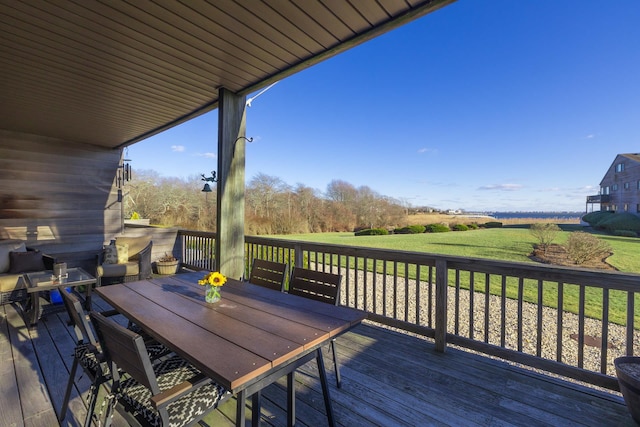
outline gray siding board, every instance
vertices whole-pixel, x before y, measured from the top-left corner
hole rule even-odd
[[[122,151],[43,137],[0,130],[0,238],[16,237],[25,240],[28,246],[38,248],[73,266],[83,266],[90,272],[95,271],[95,257],[106,240],[121,231],[120,205],[117,201],[117,191],[115,179]]]
[[[636,160],[636,156],[629,157],[623,154],[618,154],[615,159],[605,174],[600,184],[601,188],[605,187],[609,187],[609,191],[610,199],[609,203],[603,203],[603,209],[611,208],[615,206],[617,212],[624,212],[625,203],[628,208],[628,212],[636,214],[638,205],[640,204],[640,191],[637,184],[640,180],[640,162]],[[616,166],[621,163],[624,163],[624,171],[616,172]],[[629,189],[624,188],[625,183],[629,183]],[[613,190],[615,184],[617,189]]]

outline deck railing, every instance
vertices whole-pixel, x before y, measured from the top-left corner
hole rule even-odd
[[[619,390],[612,361],[619,356],[640,354],[640,275],[543,265],[390,250],[313,243],[251,236],[245,238],[246,278],[252,260],[256,257],[324,271],[331,271],[342,275],[341,304],[368,312],[370,319],[403,330],[435,339],[436,349],[445,352],[447,345],[455,345],[610,389]],[[215,234],[182,231],[184,264],[202,268],[206,260],[194,259],[192,255],[205,253],[212,259],[212,252],[200,248],[213,248]]]

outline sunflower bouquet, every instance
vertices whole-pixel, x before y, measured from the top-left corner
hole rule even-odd
[[[210,272],[204,276],[202,280],[198,280],[198,284],[201,285],[206,286],[205,297],[206,302],[217,302],[220,298],[220,288],[226,283],[227,279],[224,275],[219,272]]]

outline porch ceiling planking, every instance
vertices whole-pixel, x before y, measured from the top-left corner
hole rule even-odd
[[[327,2],[317,1],[245,2],[227,1],[205,2],[150,1],[142,2],[57,1],[47,2],[0,0],[0,66],[2,70],[0,85],[3,101],[0,106],[0,129],[33,134],[113,148],[131,144],[217,107],[219,87],[241,95],[245,95],[403,24],[429,13],[456,0],[392,0],[357,2],[342,0]]]

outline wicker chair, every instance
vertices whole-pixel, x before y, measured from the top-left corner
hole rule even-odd
[[[118,237],[111,246],[127,248],[127,253],[126,260],[119,260],[115,263],[108,263],[105,258],[106,248],[98,255],[96,272],[97,286],[109,284],[143,280],[150,278],[152,274],[151,258],[152,246],[153,242],[146,238]]]

